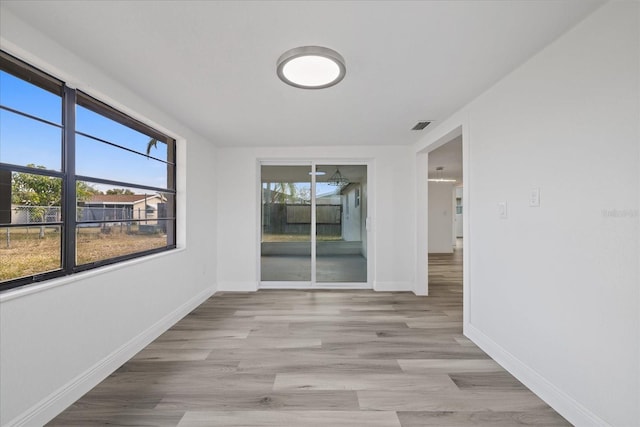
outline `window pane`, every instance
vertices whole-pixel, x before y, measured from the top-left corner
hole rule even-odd
[[[4,110],[0,110],[0,162],[26,166],[32,165],[43,166],[47,169],[61,171],[62,129]]]
[[[153,138],[81,106],[76,106],[76,130],[81,132],[133,150],[146,155],[148,148],[150,156],[166,161],[167,157],[167,144],[161,141],[154,143],[150,143]]]
[[[13,172],[11,176],[11,224],[27,224],[57,222],[61,222],[61,213],[62,179],[56,177],[52,177],[25,173]]]
[[[326,175],[316,176],[316,279],[318,283],[334,283],[367,282],[366,220],[367,214],[366,196],[367,174],[367,167],[362,165],[323,165],[316,168],[320,171],[326,171]]]
[[[76,264],[81,265],[163,247],[167,246],[167,235],[162,229],[158,221],[143,222],[123,221],[115,221],[107,223],[86,223],[78,226],[76,236],[76,243],[77,249]],[[173,228],[173,221],[167,221],[169,226]]]
[[[33,227],[24,227],[0,228],[0,281],[5,281],[61,269],[61,226]]]
[[[261,253],[261,281],[311,281],[311,183],[311,166],[271,166],[263,165],[261,169],[262,191],[262,230]]]
[[[76,139],[76,167],[77,174],[87,176],[163,188],[168,188],[167,169],[168,165],[162,162],[120,149],[92,139],[78,135]]]
[[[175,248],[175,141],[159,132],[71,88],[65,88],[64,83],[0,51],[0,212],[0,289],[23,285],[42,278],[74,273],[75,269],[65,270],[73,264],[94,267],[117,258],[131,258],[155,250]],[[65,182],[76,184],[76,207],[62,203]],[[75,120],[65,121],[63,111],[77,110]],[[95,181],[109,181],[126,188],[115,188]],[[65,138],[71,154],[69,158],[63,150]],[[77,180],[81,175],[91,177],[88,182]],[[70,123],[75,123],[75,128],[65,128]],[[139,187],[157,188],[159,192]],[[68,205],[72,211],[62,211]]]
[[[12,75],[4,71],[0,71],[0,104],[7,107],[11,108],[54,123],[61,124],[62,110],[62,101],[60,96],[50,92]]]

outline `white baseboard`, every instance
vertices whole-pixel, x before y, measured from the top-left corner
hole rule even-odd
[[[5,427],[30,426],[42,426],[48,422],[102,381],[123,364],[194,309],[204,302],[216,292],[216,287],[211,287],[204,290],[145,330],[84,372],[9,422]]]
[[[218,282],[217,292],[223,291],[230,292],[253,292],[258,290],[258,281],[230,281],[226,282]]]
[[[412,290],[415,295],[418,296],[427,296],[429,295],[428,290],[426,287],[427,286],[422,286],[421,289],[416,289],[416,286],[414,286]]]
[[[393,281],[387,282],[375,281],[373,287],[374,291],[389,292],[402,292],[406,291],[413,292],[414,290],[414,283],[410,282]]]
[[[610,425],[557,387],[538,373],[506,350],[474,326],[467,323],[464,327],[464,334],[504,368],[572,424],[579,426],[605,427]]]

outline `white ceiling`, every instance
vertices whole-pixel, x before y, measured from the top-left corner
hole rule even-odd
[[[288,1],[2,1],[0,7],[10,9],[14,14],[216,144],[222,146],[327,145],[401,145],[414,143],[428,131],[409,130],[418,120],[442,121],[571,27],[604,2],[599,0],[547,1]],[[276,77],[276,60],[285,50],[304,45],[322,45],[338,51],[346,58],[347,76],[338,86],[322,90],[299,90],[284,84]]]

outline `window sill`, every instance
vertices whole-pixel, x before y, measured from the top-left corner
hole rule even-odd
[[[50,290],[54,288],[78,281],[105,274],[110,272],[155,260],[159,258],[171,256],[186,249],[184,248],[176,248],[174,249],[113,264],[58,278],[47,280],[37,284],[30,285],[8,290],[0,294],[0,304],[4,303],[11,300]]]

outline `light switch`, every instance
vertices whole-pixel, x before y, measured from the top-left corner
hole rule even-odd
[[[529,206],[532,207],[539,207],[540,205],[540,189],[538,188],[534,188],[530,190],[529,201]]]
[[[498,202],[497,207],[498,205],[498,214],[500,219],[506,219],[508,218],[507,211],[507,202],[505,201],[501,202]]]

